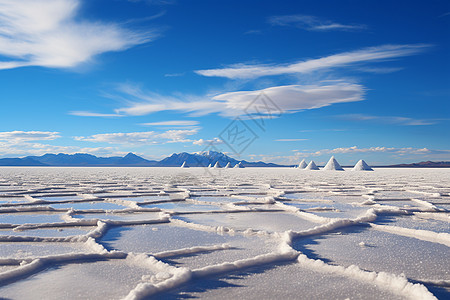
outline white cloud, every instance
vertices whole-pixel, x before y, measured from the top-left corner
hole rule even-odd
[[[196,73],[203,76],[214,77],[224,77],[232,79],[249,79],[264,76],[301,73],[300,74],[310,73],[314,71],[347,66],[359,63],[364,63],[390,59],[398,57],[413,55],[423,51],[431,45],[416,44],[414,45],[386,45],[375,47],[366,48],[359,50],[341,53],[320,58],[301,61],[296,63],[279,65],[275,64],[271,65],[258,65],[238,64],[223,68],[217,69],[197,70]]]
[[[140,125],[153,126],[194,126],[199,124],[199,122],[198,121],[184,120],[174,120],[172,121],[165,121],[157,122],[143,123]]]
[[[282,111],[290,113],[297,112],[302,110],[319,108],[336,103],[351,102],[359,101],[363,100],[364,89],[361,85],[357,84],[342,82],[334,82],[332,83],[325,83],[321,85],[292,85],[272,87],[261,90],[253,91],[244,91],[227,93],[215,96],[213,100],[223,101],[226,109],[222,114],[231,115],[241,115],[245,112],[252,114],[264,114],[264,107],[253,101],[262,93]]]
[[[271,25],[280,26],[292,26],[300,28],[311,31],[355,31],[359,30],[366,29],[366,26],[361,24],[342,24],[327,20],[322,19],[314,16],[304,15],[296,14],[298,15],[290,15],[274,16],[270,17],[268,21]]]
[[[421,155],[443,153],[449,153],[450,155],[450,150],[433,150],[426,148],[421,148],[405,147],[401,148],[395,147],[382,147],[378,146],[376,147],[362,148],[358,148],[356,145],[351,147],[344,147],[332,149],[324,149],[313,152],[308,153],[299,151],[296,155],[316,156],[320,156],[326,154],[342,154],[365,153],[389,153],[401,155],[411,154],[412,155]]]
[[[303,159],[315,160],[319,165],[325,164],[331,155],[338,155],[337,159],[344,164],[352,165],[358,160],[362,158],[369,162],[379,161],[376,165],[386,165],[400,163],[429,160],[441,161],[450,159],[450,150],[431,149],[427,148],[401,147],[386,147],[380,146],[365,148],[358,148],[356,145],[351,147],[345,147],[330,149],[322,149],[317,151],[291,150],[295,153],[292,155],[269,155],[265,154],[249,155],[253,160],[262,160],[268,162],[273,162],[283,164],[298,164]]]
[[[341,115],[337,117],[348,120],[360,122],[363,121],[369,121],[378,123],[389,124],[408,126],[418,126],[431,125],[436,124],[436,121],[431,120],[419,119],[415,119],[406,117],[392,116],[376,116],[361,114],[349,114],[345,115]]]
[[[242,91],[219,94],[211,97],[205,96],[201,97],[195,96],[165,96],[149,92],[144,92],[136,87],[123,89],[122,92],[129,101],[129,106],[114,110],[118,115],[126,115],[137,116],[149,114],[162,111],[176,111],[188,113],[194,116],[207,115],[207,114],[216,113],[222,116],[229,117],[244,116],[250,114],[257,114],[262,117],[267,116],[269,112],[265,113],[264,109],[260,103],[253,101],[261,95],[268,98],[270,103],[273,103],[276,109],[286,113],[292,113],[308,109],[313,109],[322,107],[337,103],[352,102],[364,100],[364,87],[358,84],[351,83],[340,81],[331,81],[313,85],[295,85],[279,86],[253,91]],[[152,125],[150,122],[145,124]]]
[[[119,133],[112,133],[98,134],[86,137],[74,137],[74,139],[79,141],[98,142],[114,144],[128,144],[132,145],[155,144],[169,143],[188,142],[193,142],[186,137],[197,134],[198,129],[192,129],[190,130],[170,130],[163,132],[157,132],[153,131],[141,132]]]
[[[0,141],[0,157],[8,157],[29,156],[31,155],[35,156],[39,156],[48,153],[64,153],[68,154],[81,153],[87,153],[95,155],[104,155],[108,156],[117,155],[122,155],[128,152],[120,151],[114,147],[94,147],[96,148],[89,147],[67,146],[54,145],[39,143],[24,140],[16,141],[6,141],[4,142]]]
[[[92,59],[96,55],[106,52],[124,50],[136,45],[150,41],[156,35],[148,32],[138,32],[126,29],[117,24],[87,21],[81,20],[79,13],[80,0],[0,0],[0,55],[10,58],[10,61],[0,61],[0,69],[6,69],[27,66],[40,66],[54,68],[68,68],[77,66]]]
[[[0,132],[0,141],[6,141],[9,143],[18,143],[26,141],[45,140],[53,140],[59,138],[59,132],[37,131],[12,131],[8,132]]]
[[[223,141],[217,137],[210,140],[201,139],[194,141],[193,142],[194,145],[198,145],[202,146],[207,145],[216,145],[223,144]]]

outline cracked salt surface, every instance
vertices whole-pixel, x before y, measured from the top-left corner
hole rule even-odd
[[[294,169],[260,168],[213,170],[206,174],[202,168],[179,169],[175,168],[23,168],[0,168],[0,295],[9,299],[174,299],[197,297],[205,299],[255,298],[318,299],[423,299],[450,298],[450,272],[448,265],[450,241],[450,221],[450,169],[377,169],[373,172],[311,172]]]

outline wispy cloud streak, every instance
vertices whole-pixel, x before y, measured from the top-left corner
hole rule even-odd
[[[15,143],[27,141],[49,140],[53,140],[59,138],[60,138],[59,132],[37,131],[10,131],[8,132],[0,132],[0,141],[6,141],[10,143]]]
[[[173,143],[182,142],[193,142],[189,139],[187,137],[198,133],[198,129],[191,129],[189,130],[170,130],[163,132],[157,132],[153,131],[141,132],[117,133],[112,133],[98,134],[85,137],[82,136],[73,138],[76,140],[81,141],[104,143],[115,144],[126,144],[133,145],[154,144]]]
[[[419,119],[415,119],[407,117],[391,116],[377,116],[362,114],[348,114],[344,115],[340,115],[336,117],[347,120],[359,122],[366,121],[384,124],[390,124],[408,126],[417,126],[432,125],[437,123],[436,121],[432,120]]]
[[[284,113],[294,113],[302,110],[315,109],[338,103],[352,102],[364,100],[365,89],[362,85],[340,81],[329,81],[313,85],[291,85],[271,87],[259,90],[230,92],[211,96],[194,96],[190,95],[176,96],[166,96],[144,91],[134,86],[126,86],[121,88],[121,98],[128,98],[128,105],[115,110],[115,114],[107,114],[88,112],[77,113],[76,115],[87,116],[140,116],[163,111],[175,111],[189,114],[193,116],[201,116],[211,114],[218,114],[225,117],[233,117],[251,114],[260,114],[256,107],[250,105],[262,93],[269,97]],[[177,122],[172,124],[159,122],[160,125],[173,125]],[[156,123],[148,123],[145,125],[156,125]],[[192,120],[186,124],[192,124]]]
[[[278,26],[292,26],[303,29],[311,31],[355,31],[362,30],[367,28],[367,26],[362,24],[342,24],[328,20],[325,20],[315,16],[297,14],[295,15],[289,15],[273,16],[268,19],[268,21],[271,25]]]
[[[223,77],[233,79],[250,79],[265,76],[289,74],[302,74],[309,73],[320,70],[324,70],[364,63],[386,60],[400,57],[413,55],[424,51],[432,45],[425,44],[416,44],[412,45],[386,45],[375,47],[366,48],[354,51],[340,53],[316,59],[311,59],[290,64],[256,65],[240,64],[232,65],[228,67],[216,69],[198,70],[194,72],[200,75],[210,77]]]

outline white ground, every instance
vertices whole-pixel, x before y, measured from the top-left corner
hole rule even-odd
[[[187,298],[218,299],[446,299],[450,298],[450,169],[377,169],[373,172],[306,171],[297,169],[253,168],[240,169],[168,168],[38,168],[0,167],[0,299],[183,299]]]

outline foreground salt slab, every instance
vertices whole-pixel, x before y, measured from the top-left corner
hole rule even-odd
[[[409,278],[416,280],[450,280],[450,266],[447,262],[448,258],[444,253],[448,253],[448,247],[442,244],[425,241],[410,237],[401,236],[372,229],[368,229],[359,227],[355,227],[332,233],[319,237],[308,240],[300,241],[293,248],[299,247],[302,252],[311,251],[317,257],[328,260],[334,264],[346,266],[357,265],[366,270],[381,272],[381,271],[400,275],[403,273]]]
[[[150,270],[142,267],[137,264],[124,260],[126,261],[110,261],[88,262],[81,264],[71,264],[50,268],[34,276],[8,286],[2,289],[2,297],[13,299],[109,299],[119,299],[127,294],[129,290],[133,288],[135,283],[140,281],[143,276],[150,276],[154,273]]]
[[[13,299],[149,299],[198,297],[203,299],[256,298],[303,298],[410,299],[447,299],[450,294],[447,255],[450,244],[450,171],[446,169],[377,169],[373,172],[300,172],[296,169],[260,168],[233,169],[171,168],[0,168],[0,296]]]
[[[277,266],[267,267],[258,267],[226,276],[215,277],[195,282],[192,286],[183,287],[179,290],[171,293],[165,293],[161,295],[162,298],[171,299],[184,298],[221,299],[225,300],[230,299],[230,295],[238,299],[351,299],[404,299],[404,298],[379,288],[374,285],[361,283],[357,281],[341,276],[328,276],[319,272],[312,271],[297,264],[282,264]]]

